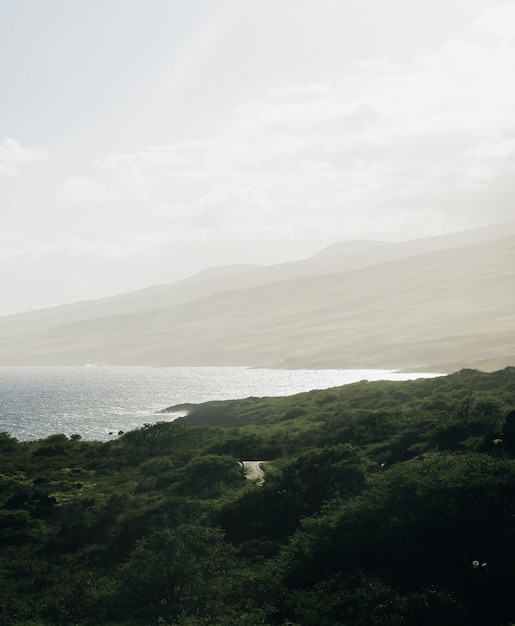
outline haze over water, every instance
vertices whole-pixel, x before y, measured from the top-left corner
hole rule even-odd
[[[423,377],[433,377],[439,374],[403,374],[385,370],[277,370],[240,367],[183,367],[167,368],[106,366],[102,367],[0,367],[0,431],[5,431],[20,440],[33,440],[57,433],[80,434],[84,439],[107,440],[117,436],[119,431],[129,431],[150,422],[171,421],[182,414],[155,414],[161,409],[178,404],[253,397],[284,396],[314,389],[324,389],[363,380],[405,380]]]

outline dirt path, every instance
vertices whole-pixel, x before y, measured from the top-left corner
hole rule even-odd
[[[264,471],[263,466],[267,461],[241,461],[245,472],[245,475],[248,480],[252,480],[260,483],[264,481]]]

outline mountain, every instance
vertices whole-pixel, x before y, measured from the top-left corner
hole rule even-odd
[[[370,367],[451,370],[466,366],[495,369],[515,362],[515,236],[496,239],[476,230],[467,233],[395,244],[380,242],[350,242],[329,248],[308,260],[264,268],[253,266],[234,266],[207,271],[169,286],[155,287],[118,297],[15,316],[0,318],[0,365],[115,364],[160,365],[241,365],[295,367]],[[360,269],[350,269],[354,260]],[[280,280],[298,273],[303,276]]]
[[[55,307],[0,317],[0,338],[37,332],[44,332],[59,325],[120,314],[138,315],[162,307],[171,307],[219,292],[255,286],[285,280],[348,271],[389,261],[398,260],[422,253],[454,248],[496,239],[515,234],[515,222],[494,224],[466,231],[395,243],[383,241],[355,240],[333,244],[307,259],[268,266],[244,264],[210,268],[171,284],[153,286],[132,292],[90,301],[82,301]]]

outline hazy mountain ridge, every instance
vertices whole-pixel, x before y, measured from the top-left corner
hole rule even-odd
[[[320,253],[331,260],[319,274],[310,260],[265,268],[245,266],[218,268],[172,285],[153,288],[104,300],[0,319],[0,363],[4,365],[33,365],[102,363],[160,365],[279,365],[289,367],[360,367],[425,368],[446,364],[447,369],[482,362],[486,370],[515,362],[515,275],[515,236],[465,246],[463,241],[481,237],[481,232],[472,232],[395,245],[382,242],[359,242]],[[436,247],[439,251],[373,264],[349,271],[327,274],[329,267],[341,269],[335,259],[347,256],[352,247],[357,254],[356,263],[370,263],[375,254],[406,254],[412,248]],[[302,271],[307,276],[280,281],[281,275]],[[446,250],[441,247],[460,240],[464,246]],[[183,298],[190,294],[191,300],[172,297],[182,289]]]
[[[515,222],[489,225],[470,230],[395,243],[383,241],[357,240],[334,243],[306,259],[268,266],[242,264],[209,268],[170,284],[154,285],[139,290],[94,300],[76,302],[49,308],[0,317],[0,335],[29,332],[75,321],[103,317],[123,313],[136,314],[166,306],[174,306],[219,292],[250,287],[271,282],[348,271],[389,261],[398,260],[423,253],[463,246],[504,237],[515,233]]]

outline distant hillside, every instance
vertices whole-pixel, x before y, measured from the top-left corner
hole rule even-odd
[[[31,330],[28,315],[3,318],[0,333],[0,365],[107,364],[186,365],[243,365],[295,367],[372,367],[449,370],[473,365],[489,371],[515,362],[515,236],[505,238],[429,253],[332,274],[323,274],[218,292],[189,301],[166,303],[161,298],[158,305],[149,306],[159,289],[145,300],[144,292],[120,297],[123,306],[117,309],[114,298],[108,300],[110,315],[99,315],[106,302],[85,303],[91,310],[98,305],[98,314],[79,319],[79,304],[68,320],[64,308],[39,313],[38,323]],[[257,268],[225,269],[231,280],[245,281]],[[201,290],[207,288],[202,276],[196,275]],[[357,247],[376,251],[384,245]],[[134,307],[139,298],[147,306]],[[385,250],[396,244],[385,244]]]
[[[140,315],[160,308],[177,306],[201,298],[218,293],[292,279],[350,271],[390,261],[403,259],[423,253],[466,246],[471,244],[489,241],[515,234],[515,222],[485,226],[471,230],[396,243],[364,240],[346,241],[333,244],[307,259],[268,266],[244,264],[210,268],[171,284],[156,285],[132,292],[91,301],[82,301],[47,309],[0,317],[0,338],[43,332],[60,325],[118,315]]]

